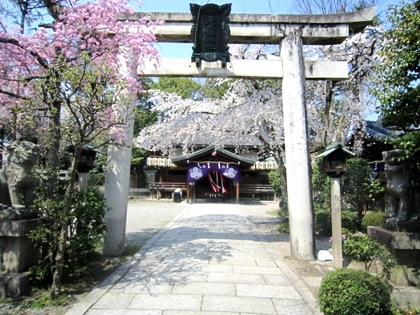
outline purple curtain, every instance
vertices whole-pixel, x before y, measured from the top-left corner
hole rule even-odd
[[[194,182],[201,179],[205,177],[214,170],[218,171],[219,173],[235,182],[238,182],[240,178],[240,174],[239,167],[236,165],[225,163],[218,162],[214,163],[208,163],[196,163],[188,165],[188,169],[187,180],[188,183]]]

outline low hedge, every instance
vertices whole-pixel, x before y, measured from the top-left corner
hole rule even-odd
[[[315,231],[318,236],[331,236],[332,232],[331,211],[329,210],[322,210],[315,213]],[[351,232],[355,232],[357,227],[357,217],[355,213],[349,210],[343,210],[341,216],[342,228],[343,228]]]
[[[376,212],[370,212],[365,215],[362,219],[361,227],[363,232],[366,233],[368,225],[369,226],[382,226],[383,222],[385,218],[385,213],[383,212],[378,212],[380,211]]]
[[[365,271],[350,269],[339,269],[327,274],[323,279],[319,291],[320,307],[322,312],[326,315],[391,315],[392,311],[390,291],[386,284],[376,277]]]

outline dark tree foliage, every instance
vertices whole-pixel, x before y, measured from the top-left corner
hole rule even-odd
[[[151,88],[161,90],[170,93],[174,93],[181,97],[185,99],[190,98],[194,99],[197,98],[197,92],[200,88],[200,84],[193,80],[188,78],[183,78],[161,77],[159,81],[151,85]]]
[[[419,109],[420,99],[420,88],[419,84],[420,74],[420,1],[414,1],[412,2],[402,2],[396,6],[390,6],[387,15],[389,21],[391,25],[390,29],[384,33],[382,42],[384,43],[379,53],[383,59],[378,68],[377,84],[374,91],[380,102],[380,109],[384,117],[385,124],[405,129],[409,129],[420,126],[420,113]]]

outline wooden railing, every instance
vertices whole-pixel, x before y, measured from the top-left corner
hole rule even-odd
[[[152,182],[148,184],[148,188],[138,189],[134,188],[130,189],[130,195],[135,196],[144,196],[149,195],[153,199],[160,199],[163,192],[166,196],[169,193],[173,193],[177,187],[181,189],[185,198],[187,195],[187,184],[184,182]],[[267,184],[240,184],[240,194],[252,195],[253,200],[256,195],[273,195],[273,198],[275,198],[275,192],[271,185]]]
[[[240,187],[240,192],[249,193],[259,193],[263,192],[270,193],[274,193],[274,190],[272,186],[268,184],[241,184]]]
[[[270,199],[274,200],[276,199],[276,195],[274,190],[271,185],[263,184],[241,184],[239,190],[240,198],[242,198],[246,197],[250,195],[253,199],[266,199],[266,197],[270,196],[269,200]],[[257,194],[258,198],[254,198]]]
[[[184,192],[186,192],[187,188],[187,184],[183,182],[152,182],[150,183],[149,184],[149,188],[150,190],[169,191],[173,191],[178,188],[179,188]]]

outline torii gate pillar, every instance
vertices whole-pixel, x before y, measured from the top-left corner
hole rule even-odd
[[[283,70],[282,91],[284,124],[287,185],[289,217],[290,243],[291,255],[300,260],[313,260],[315,257],[315,250],[313,220],[313,212],[310,158],[307,137],[307,126],[305,96],[305,70],[302,47],[302,40],[300,31],[297,27],[294,32],[290,32],[281,42],[281,55],[283,62]]]
[[[104,242],[102,251],[105,256],[119,256],[123,253],[125,246],[126,221],[127,207],[129,195],[129,186],[131,162],[133,132],[134,128],[134,110],[136,102],[136,95],[131,95],[129,90],[126,89],[115,109],[120,118],[126,122],[123,130],[125,138],[123,146],[110,145],[108,151],[108,156],[105,183],[105,197],[109,210],[105,215],[104,220],[107,227],[104,237]],[[129,48],[125,47],[120,49],[119,57],[120,75],[123,78],[136,78],[136,73],[132,73],[133,66],[129,63],[134,62],[130,53]]]

